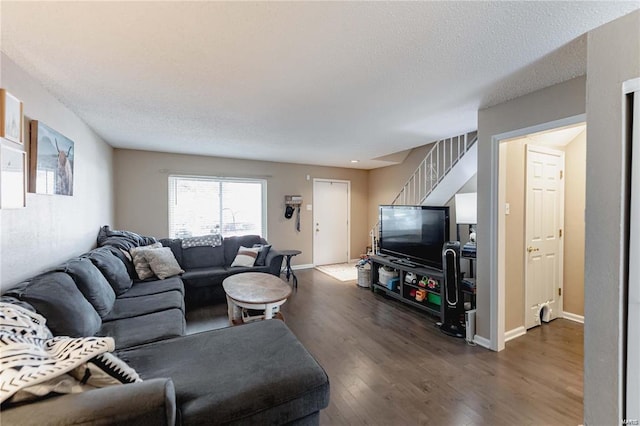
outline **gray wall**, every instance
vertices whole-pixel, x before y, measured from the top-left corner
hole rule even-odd
[[[44,88],[2,53],[0,85],[24,102],[25,140],[29,140],[28,125],[30,119],[39,120],[66,136],[75,142],[74,196],[54,196],[27,194],[27,207],[22,209],[0,209],[0,286],[5,290],[20,281],[73,256],[95,247],[97,233],[101,225],[112,223],[114,215],[113,180],[113,149],[99,137],[79,118],[56,99]],[[23,148],[28,149],[28,141]]]
[[[627,174],[626,162],[629,155],[623,135],[622,82],[640,76],[640,12],[637,11],[592,31],[588,34],[587,126],[586,250],[585,263],[585,368],[584,393],[585,425],[620,424],[623,418],[621,365],[623,340],[620,333],[624,327],[621,320],[624,309],[620,302],[624,300],[625,288],[624,264],[625,218],[628,200],[624,197]]]

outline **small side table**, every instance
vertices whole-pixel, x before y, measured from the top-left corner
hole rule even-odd
[[[297,289],[297,278],[294,273],[291,267],[291,258],[302,253],[300,250],[279,250],[285,256],[286,264],[285,270],[287,282],[289,281],[290,276],[293,277],[293,287]]]

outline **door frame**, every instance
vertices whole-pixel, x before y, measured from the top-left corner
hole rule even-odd
[[[490,148],[491,154],[489,220],[489,228],[487,233],[489,237],[489,252],[486,256],[489,260],[490,310],[490,339],[488,343],[489,348],[496,351],[502,351],[505,347],[505,289],[506,285],[505,268],[505,246],[506,222],[504,214],[506,198],[506,168],[505,153],[506,145],[511,140],[531,134],[582,123],[587,121],[586,113],[498,134],[492,135]]]
[[[629,172],[629,190],[630,196],[628,208],[628,255],[626,259],[628,265],[627,304],[626,321],[621,321],[621,332],[620,369],[626,368],[626,376],[622,376],[624,383],[623,397],[620,402],[624,407],[623,411],[625,419],[637,419],[640,414],[640,407],[636,404],[640,397],[640,326],[638,322],[640,315],[640,266],[636,263],[632,263],[631,259],[637,259],[640,254],[640,224],[630,219],[640,214],[640,155],[632,155],[640,151],[640,77],[623,83],[623,99],[633,95],[633,116],[625,116],[625,123],[630,121],[634,124],[629,137],[630,141],[628,149],[631,154],[632,161]],[[626,352],[624,347],[626,343]]]
[[[528,282],[528,269],[529,257],[526,248],[528,244],[527,237],[528,234],[527,229],[528,223],[527,219],[529,214],[527,207],[529,194],[528,190],[529,186],[528,179],[529,157],[529,152],[532,151],[543,154],[550,155],[560,154],[562,161],[561,169],[563,174],[565,170],[565,152],[560,150],[550,148],[534,144],[527,143],[525,146],[525,173],[527,177],[525,180],[525,205],[524,232],[525,234],[523,250],[524,264],[524,296],[525,300],[524,307],[524,327],[527,331],[527,313],[530,308],[529,297],[529,286],[532,284]],[[559,268],[558,272],[559,276],[559,281],[560,295],[557,295],[557,312],[555,318],[561,318],[563,315],[563,292],[564,248],[564,236],[558,237],[559,243],[559,249],[558,253],[559,259]],[[565,179],[561,177],[561,198],[559,227],[564,233],[565,227],[565,214],[564,210],[565,196]]]
[[[347,257],[347,261],[351,260],[351,253],[350,249],[351,243],[351,180],[343,180],[327,178],[313,178],[313,215],[312,229],[312,261],[314,268],[316,265],[315,232],[316,214],[317,210],[316,199],[316,182],[342,183],[347,183]]]

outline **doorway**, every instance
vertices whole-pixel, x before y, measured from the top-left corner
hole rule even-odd
[[[504,313],[503,343],[525,334],[528,329],[559,317],[584,323],[584,219],[586,184],[586,124],[578,120],[571,124],[562,123],[561,127],[553,127],[529,133],[525,131],[519,136],[501,140],[499,146],[498,204],[500,208],[498,224],[498,244],[500,248],[499,274],[504,290],[499,300]],[[558,192],[564,192],[563,197],[557,197]]]
[[[350,181],[323,179],[314,179],[313,186],[313,262],[315,266],[348,262],[349,258],[350,230],[349,218],[350,214]]]

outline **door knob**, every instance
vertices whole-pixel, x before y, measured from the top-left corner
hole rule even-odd
[[[539,248],[535,248],[531,246],[530,245],[527,249],[527,252],[532,253],[530,252],[535,252],[539,251]]]

